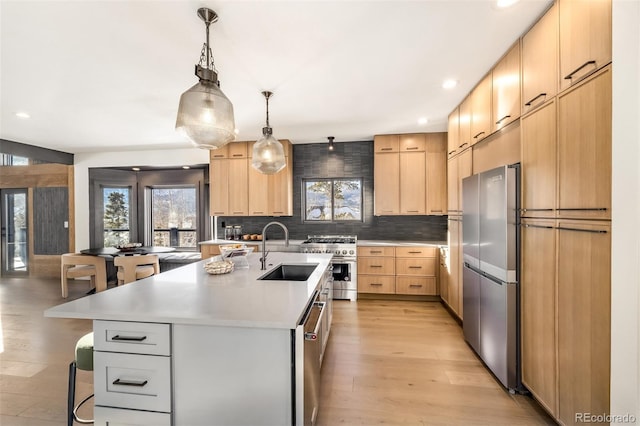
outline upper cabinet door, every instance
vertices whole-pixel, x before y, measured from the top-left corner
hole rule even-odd
[[[426,214],[431,215],[443,215],[447,214],[447,152],[447,142],[445,133],[431,133],[426,135],[426,171],[427,175],[426,194]]]
[[[611,62],[612,58],[612,23],[611,0],[559,0],[560,35],[560,88],[563,90]]]
[[[459,108],[457,108],[448,116],[447,151],[447,155],[449,159],[456,154],[458,148],[459,132]]]
[[[471,95],[468,95],[462,102],[459,106],[459,125],[458,142],[456,154],[461,152],[467,148],[471,145]]]
[[[490,72],[473,90],[471,94],[471,146],[488,136],[491,132],[491,117],[492,111],[491,107],[492,93],[492,76]]]
[[[502,59],[498,63],[495,67],[492,73],[492,131],[496,131],[507,125],[520,117],[520,44],[518,40]]]
[[[424,152],[426,144],[425,133],[421,133],[419,134],[404,134],[400,135],[399,143],[399,147],[400,151],[407,151]]]
[[[374,138],[374,152],[378,153],[399,152],[399,135],[376,135]]]
[[[557,3],[555,3],[535,25],[523,36],[522,43],[522,110],[523,114],[537,107],[557,94],[558,78],[558,33],[559,21]]]
[[[400,194],[399,190],[400,184],[400,172],[399,153],[395,152],[389,153],[376,153],[374,156],[374,208],[376,216],[387,215],[398,215],[400,212]]]

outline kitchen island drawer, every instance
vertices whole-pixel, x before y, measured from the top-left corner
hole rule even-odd
[[[95,400],[97,405],[148,411],[171,412],[171,358],[163,356],[142,355],[94,351],[94,378]]]
[[[362,246],[357,248],[357,256],[365,256],[392,257],[395,255],[395,251],[394,247],[376,247]]]
[[[437,295],[438,293],[436,281],[435,277],[396,277],[396,294],[421,295]]]
[[[396,275],[403,275],[430,276],[436,276],[436,258],[396,258]]]
[[[119,425],[136,426],[171,426],[171,414],[167,413],[152,412],[146,411],[137,411],[126,409],[114,408],[110,407],[94,406],[94,425],[99,426],[115,426]]]
[[[430,257],[436,257],[437,255],[438,248],[434,247],[396,247],[395,252],[397,258],[406,257],[417,257],[421,258]]]
[[[94,346],[96,351],[105,351],[169,356],[171,352],[170,331],[170,324],[95,320],[93,325],[94,331]]]
[[[358,279],[358,293],[370,293],[391,294],[395,293],[395,276],[375,276],[360,276]]]
[[[394,257],[360,257],[357,261],[358,274],[387,275],[395,275]]]

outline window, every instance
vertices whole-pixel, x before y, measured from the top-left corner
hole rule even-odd
[[[196,248],[198,239],[197,234],[197,225],[198,221],[197,210],[197,195],[195,187],[154,187],[149,189],[150,193],[151,222],[151,229],[153,245],[179,248]]]
[[[303,179],[304,220],[309,222],[362,221],[362,179],[357,178],[339,179]]]
[[[103,221],[104,247],[109,247],[130,242],[130,205],[131,203],[129,187],[102,187],[103,203]]]

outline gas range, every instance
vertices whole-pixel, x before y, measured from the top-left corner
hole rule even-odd
[[[333,254],[335,259],[355,259],[356,255],[357,240],[357,236],[337,236],[333,235],[311,236],[301,244],[301,253],[329,253]]]

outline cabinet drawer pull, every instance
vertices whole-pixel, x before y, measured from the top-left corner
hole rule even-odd
[[[406,150],[416,150],[420,147],[407,147]]]
[[[234,211],[233,214],[242,214],[245,212],[239,211]]]
[[[553,208],[535,209],[530,209],[524,208],[519,210],[523,213],[525,212],[534,211],[554,211],[554,209]]]
[[[582,69],[589,65],[596,65],[596,61],[595,60],[591,60],[586,62],[564,77],[565,80],[569,80],[573,78],[573,75]]]
[[[448,154],[449,155],[450,155],[456,152],[456,150],[451,150],[453,151],[449,151]]]
[[[418,213],[418,210],[407,210],[407,213]]]
[[[529,224],[523,224],[524,227],[529,228],[533,228],[550,229],[554,229],[554,227],[552,226],[548,226]]]
[[[375,254],[383,253],[382,252],[381,250],[370,250],[370,253],[372,254],[376,253]]]
[[[609,209],[602,207],[604,208],[559,208],[556,210],[561,211],[606,211]]]
[[[130,386],[139,387],[143,387],[149,382],[146,380],[140,381],[116,379],[112,384],[115,385]]]
[[[535,100],[536,101],[538,98],[542,97],[546,97],[547,94],[545,93],[540,93],[540,94],[536,96],[526,103],[525,102],[525,106],[531,106]]]
[[[607,232],[606,230],[602,230],[582,229],[578,228],[562,227],[558,227],[555,229],[562,230],[571,231],[584,232],[602,234],[606,234]]]
[[[407,253],[414,254],[419,254],[423,252],[421,251],[410,251]]]
[[[390,151],[394,148],[387,147],[389,148],[382,148],[379,150],[384,151]]]
[[[409,269],[422,269],[422,267],[420,266],[409,266]]]
[[[226,156],[223,154],[216,154],[218,155],[213,155],[213,158],[223,158]]]
[[[441,213],[443,211],[441,209],[437,210],[432,209],[431,212],[437,212]]]
[[[483,131],[481,132],[480,132],[474,136],[474,139],[476,139],[481,135],[486,133]]]
[[[216,211],[212,213],[214,213],[214,215],[222,215],[226,214],[226,212],[220,211]]]
[[[261,211],[255,211],[251,214],[265,214]]]
[[[132,341],[141,342],[145,340],[146,340],[147,336],[124,336],[116,335],[111,338],[111,340],[116,341]]]
[[[460,145],[459,144],[459,148],[463,148],[464,146],[468,145],[468,142],[466,142],[464,143]]]
[[[241,157],[244,155],[242,154],[233,154],[233,157]]]
[[[277,214],[284,214],[284,212],[282,211],[275,211],[272,213]]]
[[[370,265],[370,268],[381,268],[384,266],[380,265]]]
[[[424,285],[420,284],[410,284],[409,287],[412,288],[420,288]]]
[[[380,283],[370,283],[371,286],[381,286],[384,284]]]
[[[511,117],[511,115],[507,115],[503,117],[497,121],[496,122],[495,124],[497,125],[501,123],[503,121]]]

